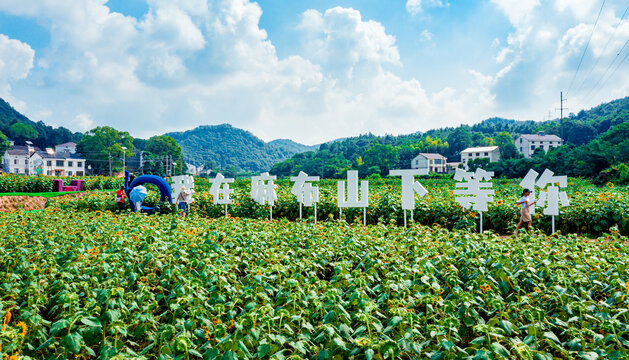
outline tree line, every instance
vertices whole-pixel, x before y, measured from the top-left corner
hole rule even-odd
[[[530,168],[541,170],[546,168],[561,174],[595,179],[599,182],[615,180],[620,183],[629,182],[629,171],[625,171],[629,162],[629,96],[571,115],[566,118],[540,122],[511,120],[493,117],[475,125],[435,129],[427,132],[400,136],[376,136],[368,134],[320,145],[319,150],[297,154],[289,159],[274,165],[271,173],[283,176],[293,176],[301,171],[326,178],[343,178],[347,170],[358,170],[361,177],[388,175],[388,170],[396,168],[410,168],[412,159],[420,153],[437,153],[447,157],[449,162],[460,162],[460,152],[468,147],[487,146],[499,146],[501,154],[501,162],[489,163],[487,159],[472,160],[469,165],[473,169],[480,167],[495,172],[497,176],[512,178],[523,177]],[[546,152],[538,148],[531,159],[526,158],[517,151],[514,141],[520,134],[535,134],[539,132],[561,136],[565,145]]]

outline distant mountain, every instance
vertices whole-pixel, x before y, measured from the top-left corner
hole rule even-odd
[[[318,150],[311,153],[296,154],[289,159],[275,164],[272,170],[273,174],[283,176],[295,175],[300,171],[329,178],[344,177],[347,169],[358,170],[361,178],[376,173],[385,176],[391,167],[405,168],[410,166],[410,162],[419,152],[433,152],[446,156],[450,162],[459,161],[461,151],[467,147],[478,146],[499,145],[505,158],[517,157],[517,150],[512,141],[522,134],[534,134],[540,132],[561,136],[567,146],[582,147],[596,139],[603,139],[606,133],[613,130],[620,131],[616,127],[624,123],[629,123],[629,96],[574,114],[570,114],[562,120],[557,119],[548,121],[514,120],[493,117],[472,125],[434,129],[425,132],[394,136],[390,135],[378,136],[367,134],[335,140],[320,145]],[[613,165],[625,158],[617,156],[605,166]],[[575,175],[569,169],[561,169],[565,174]],[[629,154],[626,150],[618,150],[621,155]],[[607,143],[606,146],[617,146],[617,143]],[[506,155],[510,147],[512,155]],[[579,169],[582,174],[590,174]],[[599,159],[597,163],[605,163]],[[613,158],[609,156],[600,159]],[[575,165],[574,169],[580,168]]]
[[[78,142],[83,134],[77,133],[73,133],[69,130],[63,127],[54,128],[46,124],[41,121],[35,122],[31,120],[16,110],[7,102],[0,98],[0,131],[8,137],[13,138],[9,130],[11,126],[16,123],[21,123],[29,125],[38,133],[34,138],[23,139],[19,138],[14,138],[17,145],[23,145],[25,140],[31,140],[35,146],[43,148],[48,147],[67,142]]]
[[[278,139],[271,141],[267,144],[270,146],[282,149],[288,150],[294,153],[300,153],[309,151],[313,151],[319,148],[319,145],[310,146],[298,143],[292,140],[288,139]]]
[[[269,171],[274,164],[289,158],[295,153],[313,150],[317,147],[303,145],[287,139],[275,140],[267,143],[247,131],[232,126],[228,124],[201,126],[188,131],[164,134],[172,137],[182,148],[182,154],[186,162],[195,166],[205,165],[206,168],[224,170],[232,166],[239,172],[258,172]]]

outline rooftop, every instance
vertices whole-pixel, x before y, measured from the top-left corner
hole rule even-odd
[[[423,156],[428,159],[446,159],[446,157],[440,154],[436,153],[419,153],[418,156],[420,155]]]
[[[462,153],[481,152],[489,152],[494,151],[498,149],[498,146],[490,146],[486,147],[471,147],[466,149],[462,151]]]
[[[36,152],[43,158],[48,159],[83,159],[83,157],[75,153],[71,153],[67,151],[61,151],[52,153],[48,153],[44,151],[40,151]]]
[[[56,145],[56,147],[60,146],[75,147],[77,146],[77,144],[73,142],[69,142],[65,143]]]
[[[520,136],[530,141],[561,141],[563,140],[559,137],[555,135],[546,135],[542,133],[538,134],[523,134]]]

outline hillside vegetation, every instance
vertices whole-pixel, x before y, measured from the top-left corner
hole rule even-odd
[[[275,163],[287,159],[295,153],[308,150],[313,148],[288,140],[277,140],[267,143],[247,131],[236,128],[228,124],[211,126],[201,126],[188,131],[165,134],[175,139],[182,148],[183,156],[186,162],[196,166],[202,165],[206,168],[221,170],[228,174],[232,175],[238,172],[254,172],[269,171]]]
[[[298,154],[274,166],[272,172],[281,176],[295,175],[300,171],[329,178],[344,177],[345,170],[356,169],[362,177],[374,174],[386,176],[389,170],[395,168],[409,168],[411,159],[421,152],[439,153],[447,157],[449,162],[460,162],[460,151],[468,147],[479,146],[500,146],[503,161],[490,164],[482,160],[471,163],[472,168],[480,166],[495,171],[497,176],[521,177],[531,168],[541,169],[546,168],[572,176],[598,177],[602,170],[614,173],[623,172],[625,167],[620,164],[629,162],[629,97],[607,103],[565,118],[540,122],[491,118],[472,126],[464,125],[454,128],[444,128],[404,136],[376,136],[368,134],[320,145],[319,150]],[[534,134],[542,131],[562,137],[567,145],[549,152],[536,154],[533,159],[524,159],[517,151],[513,142],[520,134]],[[626,175],[629,182],[629,170]]]
[[[27,140],[32,141],[34,145],[42,148],[49,147],[67,142],[77,142],[82,138],[82,133],[73,133],[66,128],[62,127],[54,128],[46,124],[41,121],[37,122],[32,121],[22,114],[17,111],[8,103],[0,98],[0,132],[12,139],[18,144],[22,144]]]

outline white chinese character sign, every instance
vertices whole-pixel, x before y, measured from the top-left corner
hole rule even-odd
[[[474,172],[468,172],[461,169],[457,169],[454,178],[457,182],[455,186],[462,189],[455,189],[453,192],[454,195],[462,195],[464,196],[455,197],[455,201],[461,205],[464,209],[471,209],[478,211],[480,215],[480,232],[483,233],[482,224],[482,213],[488,210],[488,203],[493,201],[494,190],[491,190],[493,184],[489,181],[493,177],[494,173],[479,168]]]
[[[543,214],[552,216],[552,232],[555,233],[555,226],[554,217],[559,215],[559,204],[564,207],[569,206],[569,202],[568,197],[565,191],[559,191],[559,188],[567,188],[567,176],[554,176],[553,172],[547,169],[546,169],[539,178],[536,183],[540,190],[538,205],[544,208]]]
[[[404,170],[390,170],[389,175],[392,176],[401,176],[401,187],[402,208],[404,211],[404,226],[407,226],[406,210],[411,210],[411,219],[413,219],[413,213],[415,206],[415,195],[416,193],[421,197],[425,196],[428,192],[419,182],[415,181],[415,176],[423,175],[427,175],[428,171],[423,171],[419,169],[408,169]]]
[[[311,207],[314,205],[314,222],[317,223],[316,204],[319,200],[319,188],[309,182],[319,181],[319,176],[309,176],[301,170],[297,177],[291,177],[291,181],[295,182],[290,192],[297,197],[300,206],[299,211],[300,220],[302,217],[302,206]]]
[[[173,195],[172,202],[174,203],[178,202],[179,196],[183,191],[183,196],[185,203],[189,204],[193,202],[192,193],[194,193],[194,178],[189,175],[181,175],[172,177],[172,186]]]
[[[214,179],[209,179],[209,182],[212,184],[209,191],[212,197],[213,204],[221,204],[225,206],[225,216],[227,216],[227,206],[233,203],[233,199],[230,198],[230,195],[234,193],[234,190],[229,187],[229,184],[235,181],[233,178],[226,178],[219,172]]]
[[[359,196],[358,175],[358,171],[354,170],[349,170],[347,173],[347,199],[345,195],[345,181],[338,181],[337,186],[337,202],[339,209],[339,214],[342,218],[342,208],[363,208],[363,222],[366,226],[366,208],[368,207],[369,193],[368,181],[362,180],[360,184],[360,198]]]
[[[530,169],[526,175],[522,180],[519,185],[524,189],[528,189],[531,193],[531,201],[535,200],[535,192],[536,180],[539,174],[534,169]],[[529,214],[535,214],[535,204],[531,204],[529,208]]]
[[[278,178],[275,176],[271,176],[267,171],[258,176],[253,176],[251,179],[251,198],[259,204],[264,206],[267,202],[270,206],[270,219],[272,219],[272,208],[277,197],[274,181]]]

